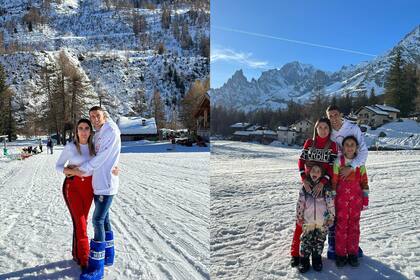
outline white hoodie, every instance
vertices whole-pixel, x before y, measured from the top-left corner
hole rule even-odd
[[[118,163],[120,155],[121,147],[120,131],[117,125],[109,119],[94,136],[94,141],[96,153],[96,156],[79,167],[80,170],[85,173],[93,172],[93,180],[92,178],[94,193],[96,195],[113,195],[117,194],[119,185],[119,177],[112,174],[112,169],[119,164]]]
[[[342,142],[345,137],[352,135],[357,139],[359,146],[356,158],[352,160],[351,166],[354,168],[359,167],[365,165],[368,155],[368,151],[363,134],[357,124],[352,123],[348,120],[344,120],[341,128],[337,131],[333,129],[331,135],[330,139],[336,143],[339,148],[338,157],[342,156],[343,151]]]

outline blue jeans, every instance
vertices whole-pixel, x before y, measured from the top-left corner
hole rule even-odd
[[[113,195],[94,195],[95,208],[92,219],[93,224],[94,228],[94,241],[105,241],[105,231],[111,231],[111,226],[109,220],[109,210],[113,199]]]

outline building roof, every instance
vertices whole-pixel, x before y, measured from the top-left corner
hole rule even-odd
[[[306,122],[313,125],[314,123],[311,121],[307,119],[303,119],[305,120],[301,120],[297,122],[296,122],[290,126],[295,126],[300,123],[305,122]]]
[[[386,104],[382,105],[375,104],[374,106],[378,108],[383,111],[390,112],[400,113],[400,110],[396,108],[390,106],[384,105]]]
[[[358,112],[358,113],[363,109],[365,108],[366,109],[371,111],[375,113],[375,114],[388,116],[389,114],[389,113],[382,110],[373,106],[365,106],[361,108]]]
[[[251,134],[252,135],[277,135],[277,133],[271,130],[254,130],[256,131],[252,131]]]
[[[253,125],[245,130],[250,131],[255,131],[262,128],[262,126],[258,125]]]
[[[254,131],[236,131],[232,134],[234,135],[241,136],[260,135],[277,135],[277,133],[271,130],[256,130]]]
[[[139,116],[140,117],[123,117],[123,116],[118,119],[117,124],[121,132],[121,134],[126,135],[144,135],[157,134],[157,128],[155,118],[151,118],[147,119]],[[144,121],[144,126],[143,123],[143,119]]]
[[[245,128],[251,125],[250,123],[246,123],[242,122],[243,123],[239,122],[241,123],[236,123],[230,126],[232,128]]]

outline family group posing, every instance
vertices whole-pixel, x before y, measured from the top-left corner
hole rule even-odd
[[[103,278],[104,272],[104,266],[113,266],[114,258],[114,238],[110,223],[109,210],[114,197],[118,191],[119,182],[117,165],[119,160],[121,147],[120,132],[117,125],[107,117],[102,107],[96,106],[89,110],[89,119],[80,119],[75,129],[74,141],[67,144],[64,148],[56,164],[56,170],[66,175],[63,185],[63,195],[71,216],[73,224],[73,239],[72,252],[73,260],[80,265],[82,272],[79,278],[94,280]],[[92,201],[94,201],[95,209],[92,218],[92,222],[94,229],[94,238],[89,242],[87,231],[87,221]],[[93,128],[95,126],[95,134]]]
[[[367,208],[369,189],[365,164],[368,152],[361,130],[357,125],[342,119],[342,114],[337,106],[332,105],[327,108],[327,118],[321,118],[315,123],[313,138],[306,139],[298,164],[303,186],[300,191],[296,209],[296,224],[291,249],[291,267],[298,267],[301,273],[307,272],[310,268],[310,258],[311,256],[313,270],[322,271],[322,261],[321,256],[326,238],[328,233],[328,245],[327,257],[335,260],[337,267],[342,267],[347,264],[356,268],[359,264],[358,258],[364,255],[359,247],[360,229],[360,219],[361,211]]]

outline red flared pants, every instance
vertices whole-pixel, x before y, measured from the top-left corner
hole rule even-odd
[[[63,185],[63,195],[71,216],[73,225],[73,234],[72,251],[73,259],[80,265],[87,266],[89,253],[89,239],[87,233],[87,221],[93,198],[92,176],[80,178],[81,177],[76,177],[66,178]]]

